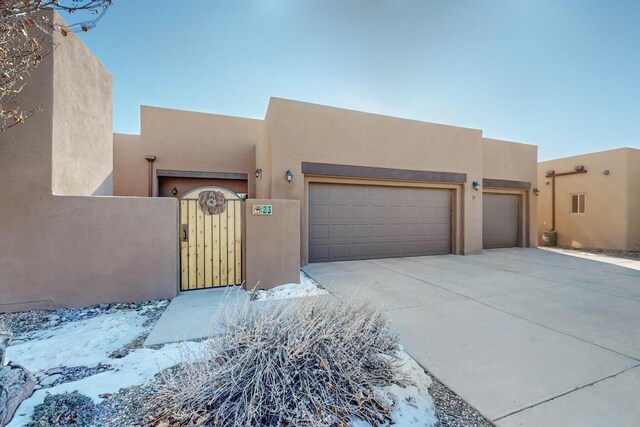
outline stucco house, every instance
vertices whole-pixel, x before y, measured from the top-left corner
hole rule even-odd
[[[555,228],[558,245],[580,248],[594,248],[633,251],[640,251],[640,149],[630,148],[619,148],[611,150],[580,155],[540,162],[538,168],[538,231],[540,235],[544,232]]]
[[[0,311],[11,311],[172,297],[182,290],[238,284],[267,287],[299,280],[299,267],[307,263],[442,254],[477,254],[488,248],[537,246],[537,199],[533,188],[537,180],[537,146],[485,138],[481,130],[416,121],[275,98],[270,100],[264,119],[250,119],[142,106],[140,135],[112,134],[112,77],[75,35],[53,37],[57,46],[36,71],[23,95],[27,105],[39,105],[42,111],[24,125],[0,134],[1,224],[3,246],[0,253]]]
[[[491,247],[536,246],[534,200],[531,189],[536,180],[536,147],[484,138],[479,130],[414,121],[276,98],[271,98],[264,120],[258,120],[149,107],[141,107],[141,135],[114,134],[114,195],[180,197],[192,188],[213,185],[248,194],[249,198],[299,200],[301,207],[301,263],[436,254],[474,254]]]

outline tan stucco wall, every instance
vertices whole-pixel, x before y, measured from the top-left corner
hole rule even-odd
[[[83,168],[86,160],[75,157],[84,155],[84,145],[88,143],[98,152],[110,151],[112,138],[105,130],[106,124],[111,125],[111,78],[74,35],[70,34],[67,38],[56,37],[57,47],[33,74],[22,96],[31,105],[39,105],[42,110],[24,124],[0,134],[0,221],[2,244],[0,248],[0,312],[85,305],[95,303],[173,297],[177,290],[177,202],[172,199],[145,199],[98,197],[54,196],[52,192],[55,182],[59,192],[88,194],[106,177],[103,163],[77,172],[63,170],[63,158],[70,168]],[[100,123],[85,124],[89,117]],[[76,178],[86,179],[86,183],[75,183]],[[52,165],[56,165],[57,171],[52,174]],[[91,76],[83,78],[85,71]]]
[[[628,177],[627,181],[628,189],[627,213],[628,223],[628,233],[627,246],[628,250],[640,251],[640,149],[633,149],[627,148],[627,165]]]
[[[616,149],[607,151],[564,158],[541,162],[538,167],[538,185],[540,192],[538,199],[538,232],[550,230],[552,219],[552,194],[551,179],[545,177],[547,171],[553,170],[557,173],[569,172],[579,165],[584,166],[588,173],[556,177],[556,228],[559,245],[579,247],[616,249],[623,250],[628,249],[629,206],[630,194],[628,167],[628,149]],[[576,193],[586,193],[586,214],[571,214],[570,195]],[[609,175],[604,175],[604,170],[609,170]]]
[[[260,155],[256,166],[263,169],[263,183],[258,184],[259,196],[300,200],[303,207],[301,214],[301,263],[307,262],[307,230],[305,218],[306,195],[305,186],[311,178],[301,176],[301,162],[308,162],[391,168],[425,171],[456,172],[467,174],[467,183],[456,188],[460,198],[458,205],[461,213],[460,224],[454,224],[460,240],[457,253],[466,254],[482,252],[482,194],[472,189],[470,184],[475,180],[482,181],[484,169],[483,158],[486,144],[488,151],[497,153],[490,167],[509,166],[500,176],[488,176],[492,178],[529,181],[534,185],[536,177],[536,147],[493,140],[485,141],[479,130],[414,121],[281,99],[272,98],[268,108],[265,128],[269,135],[261,140],[264,145],[256,150]],[[293,182],[287,183],[285,173],[289,168],[294,174]],[[535,232],[535,220],[531,228]]]
[[[65,96],[56,96],[53,100],[52,190],[54,195],[75,195],[80,196],[103,195],[112,195],[112,173],[113,161],[111,144],[104,143],[112,136],[112,78],[99,61],[95,58],[78,37],[74,35],[64,38],[56,33],[58,46],[53,57],[54,64],[53,84],[58,94],[64,92]],[[100,115],[91,115],[95,111]],[[58,15],[57,19],[62,22]]]
[[[256,193],[255,197],[262,198],[271,198],[272,196],[271,188],[272,184],[272,164],[271,123],[271,115],[270,110],[267,110],[264,121],[262,134],[255,150],[256,156],[255,162],[256,164],[256,168],[260,168],[262,172],[261,176],[256,179]]]
[[[534,195],[532,190],[538,185],[537,154],[537,146],[493,139],[483,138],[483,170],[484,178],[526,182],[531,184],[531,190],[513,191],[502,190],[499,192],[508,192],[520,195],[524,206],[521,221],[530,240],[528,246],[538,246],[538,225],[537,221],[538,207],[538,198]],[[496,192],[494,188],[484,190]]]
[[[300,277],[299,263],[300,255],[300,202],[295,200],[261,199],[248,199],[245,206],[245,288],[250,289],[269,289],[280,284],[291,283],[299,283]],[[252,205],[272,205],[273,212],[272,216],[258,216],[252,215]]]
[[[114,134],[114,195],[148,196],[148,163],[144,156],[155,155],[154,169],[186,171],[237,173],[248,173],[250,197],[255,194],[255,147],[262,134],[263,120],[258,120],[153,107],[141,106],[141,135]],[[157,180],[154,178],[154,195],[157,195]]]

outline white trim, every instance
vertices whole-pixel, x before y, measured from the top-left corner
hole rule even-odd
[[[571,193],[570,196],[570,214],[573,215],[585,215],[586,213],[586,194],[587,193],[584,192],[580,193]],[[573,210],[573,197],[577,196],[577,210],[575,213]],[[583,208],[582,212],[580,212],[580,196],[582,196],[583,200],[582,206]]]

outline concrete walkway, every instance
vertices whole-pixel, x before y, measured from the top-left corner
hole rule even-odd
[[[443,256],[313,264],[302,269],[308,274],[340,298],[368,296],[388,313],[400,335],[404,347],[418,362],[499,426],[637,426],[640,419],[640,271],[602,262],[535,249],[489,250],[478,256]]]
[[[295,304],[296,298],[280,301],[249,301],[249,294],[243,289],[239,287],[228,287],[222,288],[182,292],[172,300],[146,339],[143,345],[148,346],[206,338],[216,334],[220,325],[219,321],[222,308],[237,305],[251,304],[253,309],[266,309],[271,304],[290,303]],[[338,298],[333,295],[329,294],[315,298],[338,302]]]
[[[249,295],[245,290],[239,287],[229,287],[227,288],[211,289],[183,292],[173,299],[162,315],[145,341],[144,346],[155,345],[203,338],[211,335],[215,328],[215,318],[223,304],[236,303],[244,303],[249,300]]]
[[[548,251],[581,258],[620,266],[640,271],[640,260],[636,260],[600,254],[585,252],[578,250],[572,250],[557,248],[539,248]]]

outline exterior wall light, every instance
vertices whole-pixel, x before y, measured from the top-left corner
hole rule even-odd
[[[541,191],[537,188],[533,188],[533,190],[532,191],[535,196],[538,196],[540,192]]]
[[[158,158],[154,155],[147,155],[145,157],[148,162],[148,197],[152,197],[153,195],[153,168],[154,170],[153,164],[156,160]]]
[[[293,177],[293,172],[292,174],[291,170],[287,170],[285,174],[285,176],[288,182],[290,183],[292,181]]]
[[[583,165],[579,165],[574,167],[575,171],[582,171],[584,170],[584,166]]]
[[[604,170],[603,173],[605,175],[609,175],[610,173],[611,172],[607,169],[608,170]]]
[[[480,185],[479,181],[476,180],[472,182],[472,186],[475,191],[476,189],[476,191],[480,189]]]
[[[255,176],[256,178],[260,178],[262,175],[262,170],[261,168],[257,168],[255,171]]]

